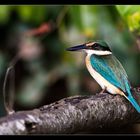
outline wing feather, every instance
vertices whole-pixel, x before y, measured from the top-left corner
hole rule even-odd
[[[117,87],[121,89],[124,93],[129,93],[130,89],[130,85],[128,80],[128,76],[127,76],[126,72],[121,64],[116,58],[115,56],[111,55],[102,56],[92,55],[90,58],[92,67],[98,72],[107,80],[112,84]]]

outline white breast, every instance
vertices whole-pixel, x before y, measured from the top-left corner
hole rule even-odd
[[[103,89],[107,88],[106,89],[107,91],[113,94],[119,94],[124,95],[124,93],[116,87],[110,83],[103,77],[97,72],[92,68],[90,61],[90,56],[92,55],[87,55],[86,58],[86,65],[88,70],[91,75],[97,82],[101,87]]]
[[[95,54],[100,56],[101,55],[109,55],[113,53],[109,51],[103,51],[99,50],[101,51],[95,50],[90,50],[86,49],[84,50],[88,55]]]

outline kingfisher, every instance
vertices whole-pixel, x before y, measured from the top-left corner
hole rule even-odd
[[[72,47],[65,49],[68,51],[78,51],[82,50],[87,53],[85,60],[86,66],[90,74],[96,81],[101,87],[102,89],[101,93],[104,93],[104,91],[108,91],[110,93],[114,95],[118,94],[124,96],[133,106],[140,114],[140,107],[132,95],[130,82],[129,82],[127,74],[122,65],[116,57],[114,56],[112,51],[109,46],[105,41],[102,41],[98,40],[100,41],[90,42]]]

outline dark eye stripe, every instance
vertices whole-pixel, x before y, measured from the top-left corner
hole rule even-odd
[[[93,50],[97,50],[110,51],[112,52],[109,47],[106,46],[106,47],[99,45],[101,44],[95,43],[93,46]]]

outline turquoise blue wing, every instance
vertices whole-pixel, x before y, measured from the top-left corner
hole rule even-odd
[[[91,64],[94,69],[107,80],[112,84],[117,87],[121,89],[123,91],[127,98],[139,113],[140,113],[140,107],[136,101],[133,97],[130,90],[131,87],[126,73],[120,62],[116,59],[116,57],[111,55],[107,56],[100,56],[92,55],[90,58]]]
[[[94,69],[108,81],[115,86],[121,89],[125,93],[129,91],[130,91],[130,85],[128,80],[127,75],[124,69],[121,64],[113,55],[103,56],[92,55],[90,58],[91,64]]]

